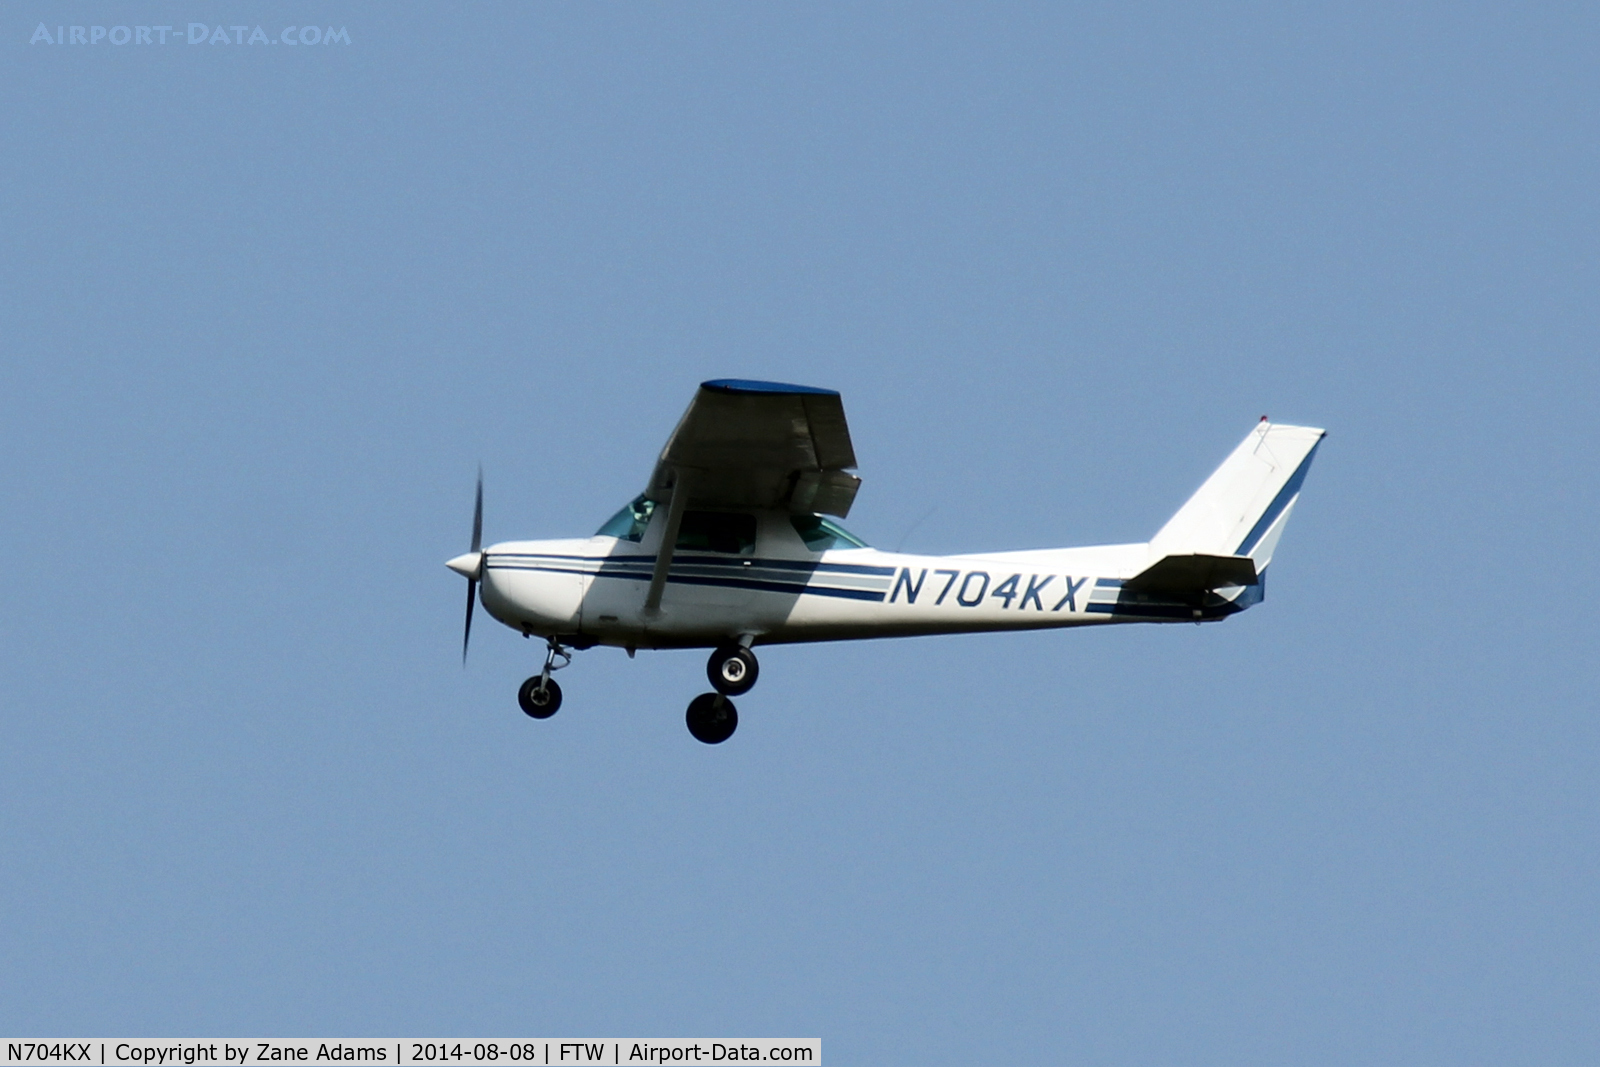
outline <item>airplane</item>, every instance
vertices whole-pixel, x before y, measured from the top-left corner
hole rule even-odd
[[[477,601],[499,623],[546,644],[545,666],[518,689],[518,704],[530,718],[547,719],[561,707],[562,691],[551,674],[571,664],[573,652],[606,645],[627,650],[711,648],[707,672],[713,691],[693,698],[685,716],[692,737],[712,746],[728,740],[739,724],[733,698],[749,692],[758,679],[757,645],[1131,623],[1215,622],[1262,602],[1266,572],[1325,430],[1261,421],[1149,542],[935,557],[872,549],[835,520],[847,517],[861,483],[840,394],[834,390],[763,381],[720,379],[702,383],[660,454],[645,489],[588,538],[504,542],[482,547],[483,481],[479,470],[470,549],[446,564],[468,580],[463,665]]]

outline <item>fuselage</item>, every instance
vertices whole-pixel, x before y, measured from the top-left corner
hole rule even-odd
[[[629,648],[715,647],[739,640],[756,644],[1064,627],[1119,622],[1207,622],[1242,610],[1260,599],[1260,585],[1217,590],[1198,600],[1163,600],[1122,590],[1122,584],[1152,562],[1147,543],[935,557],[886,552],[866,547],[836,547],[815,551],[800,535],[789,512],[756,512],[754,540],[727,552],[676,548],[657,612],[648,611],[646,602],[661,539],[660,513],[636,540],[602,535],[580,539],[503,542],[484,549],[481,596],[485,609],[508,627],[582,648],[600,644]]]

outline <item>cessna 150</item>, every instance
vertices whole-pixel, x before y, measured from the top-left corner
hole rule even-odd
[[[762,381],[714,380],[702,384],[660,455],[645,490],[588,538],[482,544],[482,478],[479,474],[470,551],[447,562],[468,580],[464,659],[476,600],[503,625],[546,641],[545,668],[522,683],[517,700],[528,716],[541,719],[555,714],[563,696],[551,673],[571,663],[571,652],[601,645],[636,649],[713,648],[707,671],[713,690],[690,702],[686,722],[694,738],[711,745],[730,738],[739,721],[731,698],[748,692],[758,679],[757,644],[1045,628],[1125,622],[1202,622],[1222,619],[1262,601],[1264,576],[1324,431],[1262,421],[1148,543],[931,557],[876,551],[833,520],[846,517],[861,483],[839,392]]]

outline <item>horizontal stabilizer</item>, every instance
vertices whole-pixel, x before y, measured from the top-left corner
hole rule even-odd
[[[1134,577],[1123,582],[1122,587],[1125,591],[1183,599],[1202,595],[1226,586],[1256,586],[1259,580],[1254,561],[1247,556],[1187,555],[1167,555]]]

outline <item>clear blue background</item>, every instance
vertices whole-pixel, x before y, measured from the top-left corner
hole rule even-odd
[[[1595,693],[1598,15],[1586,5],[657,5],[45,4],[10,4],[2,29],[0,205],[0,1031],[13,1035],[820,1035],[830,1063],[1591,1064],[1600,1056],[1600,742]],[[475,465],[485,464],[489,539],[587,534],[635,491],[700,379],[768,376],[843,390],[865,483],[849,525],[878,546],[938,553],[1146,539],[1262,414],[1331,429],[1278,555],[1266,604],[1228,623],[768,649],[733,742],[701,747],[683,729],[683,705],[705,687],[701,653],[582,653],[556,719],[530,722],[513,700],[539,649],[482,617],[468,669],[458,659],[464,584],[442,562],[467,546]],[[350,46],[29,46],[36,23],[345,25]]]

